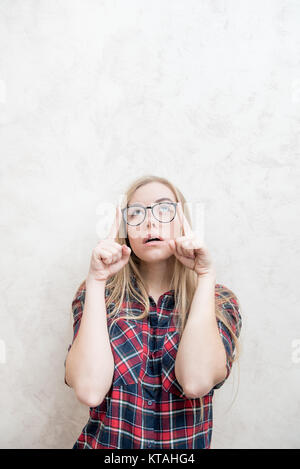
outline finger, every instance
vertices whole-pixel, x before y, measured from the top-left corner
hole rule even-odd
[[[122,219],[122,213],[120,209],[119,204],[116,208],[114,221],[107,237],[107,239],[111,239],[115,240],[118,234]]]
[[[128,262],[130,257],[131,251],[129,247],[127,247],[128,249],[129,250],[125,249],[125,245],[124,248],[123,255],[122,257],[118,262],[114,264],[116,269],[120,269],[125,266]]]
[[[184,251],[188,257],[195,258],[196,252],[198,252],[200,249],[200,245],[197,241],[189,239],[183,242],[183,249]]]
[[[182,239],[181,238],[177,238],[176,240],[175,238],[176,250],[177,254],[181,256],[185,256],[183,249],[182,243]]]
[[[171,250],[175,256],[179,261],[184,263],[188,268],[193,269],[194,267],[194,259],[191,259],[188,257],[180,255],[177,250],[177,245],[175,240],[174,239],[170,239],[168,244]]]
[[[181,257],[185,257],[194,258],[193,252],[192,248],[187,247],[193,245],[189,244],[188,245],[189,241],[184,240],[182,236],[180,238],[169,240],[169,246],[174,254],[176,253],[177,255]]]
[[[176,251],[174,254],[177,259],[184,264],[184,265],[190,269],[194,270],[195,260],[193,259],[191,259],[185,256],[180,256]]]
[[[191,238],[194,234],[190,225],[186,217],[185,216],[183,211],[181,202],[179,202],[177,206],[178,210],[178,214],[181,225],[183,227],[183,231],[185,236],[191,236]]]
[[[112,256],[112,261],[114,262],[117,260],[115,259],[121,258],[121,252],[122,250],[120,245],[117,244],[119,243],[114,243],[114,246],[110,245],[98,247],[95,248],[96,253],[99,252],[104,249],[104,251],[109,252]]]
[[[123,245],[122,246],[122,256],[126,256],[125,257],[130,255],[131,253],[131,249],[125,244]]]
[[[192,247],[186,242],[181,245],[181,249],[184,256],[188,258],[194,258],[194,251]]]
[[[183,258],[184,256],[183,252],[181,248],[180,242],[176,239],[172,239],[170,240],[169,241],[169,246],[173,254],[177,257]]]
[[[97,251],[95,254],[96,259],[99,260],[100,260],[106,264],[111,264],[112,262],[112,253],[109,251],[102,248],[100,249],[102,250]]]
[[[170,248],[173,253],[176,251],[176,244],[174,239],[170,239],[168,243]]]

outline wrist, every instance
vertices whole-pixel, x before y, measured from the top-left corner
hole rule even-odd
[[[107,279],[96,279],[95,277],[88,275],[86,280],[86,284],[87,288],[96,286],[98,288],[102,286],[104,288],[105,288]]]
[[[216,282],[216,273],[213,269],[203,274],[198,274],[197,277],[197,282],[208,281]]]

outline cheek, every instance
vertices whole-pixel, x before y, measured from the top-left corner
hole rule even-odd
[[[169,225],[169,236],[167,236],[171,239],[174,239],[180,236],[181,236],[181,228],[179,223],[177,219],[174,219]]]
[[[127,236],[131,247],[134,249],[140,244],[141,239],[141,235],[139,232],[138,227],[136,228],[129,227],[128,230]]]

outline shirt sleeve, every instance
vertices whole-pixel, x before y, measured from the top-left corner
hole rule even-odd
[[[218,329],[224,345],[226,354],[226,363],[227,373],[225,379],[219,383],[218,382],[212,389],[219,389],[225,382],[229,376],[233,364],[235,347],[233,337],[231,333],[224,323],[219,319],[217,319]],[[222,305],[223,313],[226,318],[229,322],[233,330],[237,337],[239,337],[241,331],[242,323],[242,318],[240,312],[240,306],[238,302],[237,298],[234,294],[234,297],[226,301]],[[226,291],[226,288],[223,287],[224,291]]]
[[[83,311],[85,299],[85,295],[86,291],[85,288],[85,283],[83,283],[78,289],[72,302],[73,324],[73,336],[72,343],[68,345],[67,355],[74,341],[78,333]],[[66,377],[64,377],[64,381],[66,385],[70,387],[66,381]],[[67,356],[66,357],[64,361],[64,367],[66,367],[66,362]]]

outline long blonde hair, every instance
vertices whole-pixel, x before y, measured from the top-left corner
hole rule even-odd
[[[146,287],[139,269],[139,259],[132,250],[129,260],[125,267],[116,274],[109,278],[106,284],[109,294],[105,297],[106,305],[109,310],[108,317],[111,321],[110,328],[120,317],[119,312],[125,310],[125,315],[121,318],[126,319],[142,320],[147,317],[150,309],[150,304]],[[181,338],[186,323],[189,310],[193,299],[197,284],[197,274],[193,271],[185,266],[175,257],[173,276],[170,288],[174,289],[174,297],[175,301],[174,314],[177,318],[178,331]],[[216,318],[223,322],[230,332],[234,342],[234,348],[235,352],[232,362],[238,359],[240,351],[238,337],[232,327],[230,319],[233,313],[237,318],[240,305],[236,296],[230,289],[226,288],[216,288],[215,307],[215,312]],[[171,189],[175,196],[177,202],[181,202],[186,217],[191,227],[192,227],[191,217],[187,206],[185,198],[179,189],[166,178],[152,175],[147,175],[139,178],[132,182],[125,192],[125,203],[121,204],[121,209],[130,200],[136,190],[140,187],[151,182],[158,182],[164,184]],[[142,313],[134,316],[130,314],[130,308],[124,308],[129,295],[143,305]],[[116,242],[130,246],[129,239],[117,236]],[[203,398],[201,398],[201,406],[203,407]],[[83,282],[79,288],[83,288],[84,282]],[[231,313],[232,308],[237,310]]]

